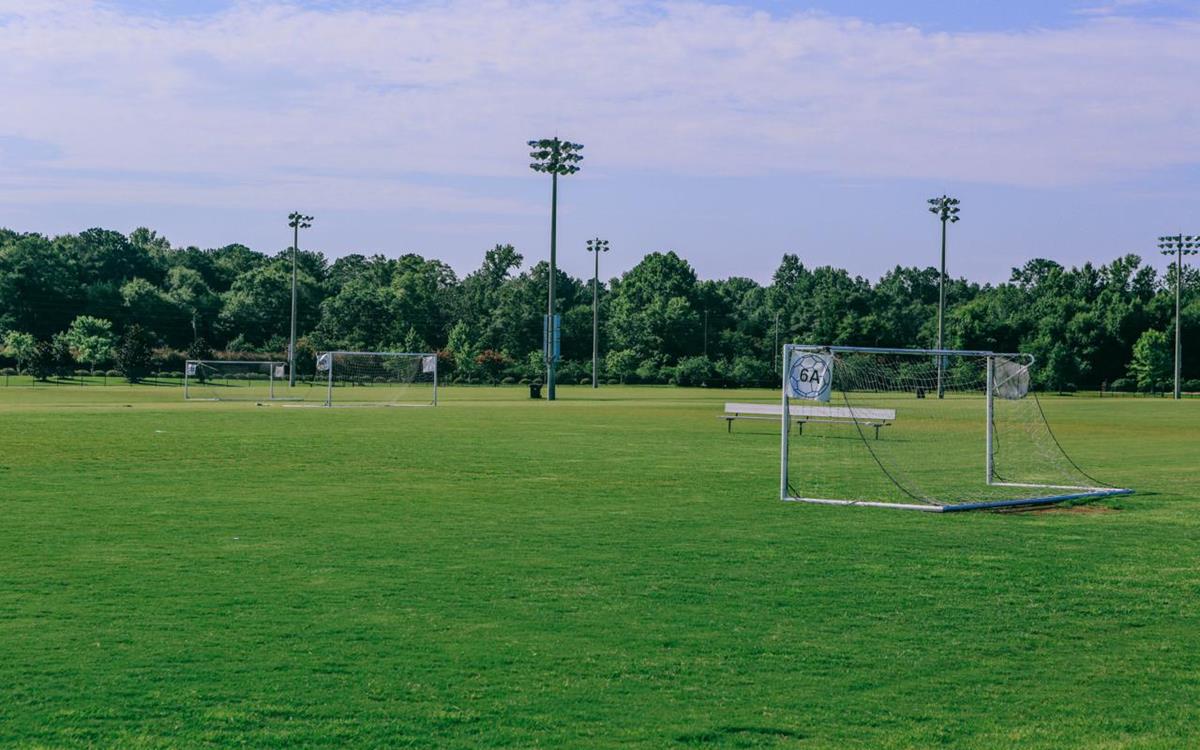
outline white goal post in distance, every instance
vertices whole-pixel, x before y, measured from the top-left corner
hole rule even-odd
[[[856,505],[938,512],[1046,505],[1065,501],[1128,494],[1133,490],[1108,486],[1088,475],[1066,454],[1046,419],[1040,401],[1030,387],[1032,355],[978,351],[827,346],[789,344],[784,346],[780,475],[781,500],[833,505]]]
[[[286,363],[273,361],[191,360],[186,360],[184,372],[184,400],[232,401],[243,400],[273,400],[285,398],[284,389],[277,391],[276,385],[280,380],[286,385],[287,378]]]
[[[404,406],[437,406],[438,396],[437,355],[431,352],[381,352],[329,351],[318,354],[314,384],[324,384],[326,393],[324,406],[371,405]]]

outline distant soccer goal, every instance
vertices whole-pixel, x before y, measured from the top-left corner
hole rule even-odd
[[[788,345],[783,350],[784,371],[781,435],[780,491],[782,500],[835,505],[859,505],[939,512],[1041,505],[1130,493],[1128,489],[1111,487],[1090,476],[1067,455],[1047,420],[1037,395],[1030,390],[1031,355],[970,351]],[[1074,432],[1072,440],[1086,439],[1086,433]]]
[[[283,362],[261,361],[189,360],[185,362],[184,379],[184,400],[230,401],[247,400],[273,400],[286,397],[287,383],[286,366]],[[277,388],[282,380],[283,389]]]
[[[326,389],[325,406],[372,405],[411,406],[436,406],[438,397],[437,356],[433,353],[330,351],[318,355],[316,383],[324,382]]]

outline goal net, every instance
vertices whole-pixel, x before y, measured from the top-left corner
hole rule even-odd
[[[914,350],[788,345],[784,349],[783,417],[781,427],[781,497],[785,500],[830,504],[879,506],[939,512],[1038,505],[1131,492],[1103,484],[1086,473],[1065,453],[1029,383],[1033,356],[986,352]]]
[[[184,379],[184,400],[271,400],[285,396],[283,389],[276,387],[281,383],[286,386],[286,366],[283,362],[261,361],[189,360],[185,362]]]
[[[315,383],[325,385],[326,393],[325,406],[362,405],[437,405],[437,356],[431,353],[331,351],[318,356]]]

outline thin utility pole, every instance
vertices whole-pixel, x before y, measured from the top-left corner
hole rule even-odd
[[[779,326],[780,314],[777,310],[775,314],[775,342],[773,359],[775,375],[779,375],[780,371],[779,369],[781,356],[779,348]]]

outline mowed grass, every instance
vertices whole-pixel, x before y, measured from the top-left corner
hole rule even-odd
[[[1200,743],[1200,401],[1045,399],[1059,438],[1087,470],[1140,493],[1064,512],[944,515],[779,503],[777,430],[771,422],[739,424],[730,436],[717,416],[723,400],[773,400],[773,393],[644,388],[563,388],[558,403],[532,402],[517,388],[445,388],[439,408],[322,409],[182,402],[178,387],[0,388],[0,747],[393,747],[1182,748]]]

